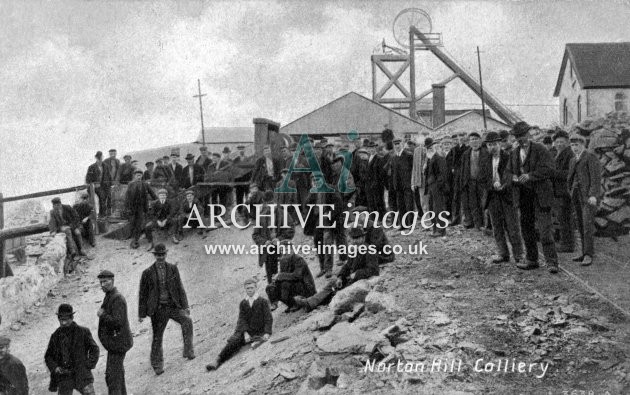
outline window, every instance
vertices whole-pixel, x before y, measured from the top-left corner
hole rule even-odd
[[[566,125],[567,125],[568,121],[568,114],[567,99],[565,98],[563,102],[563,124]]]
[[[581,118],[582,110],[581,105],[582,107],[581,100],[581,96],[578,96],[577,103],[577,122],[581,122],[582,119]]]
[[[628,111],[627,100],[627,96],[622,92],[618,92],[620,93],[615,94],[615,111]]]

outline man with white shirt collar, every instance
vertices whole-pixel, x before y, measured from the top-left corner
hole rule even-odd
[[[246,294],[245,298],[240,302],[238,319],[235,331],[214,362],[211,363],[206,366],[207,371],[215,370],[223,363],[240,350],[240,348],[249,343],[264,341],[268,340],[272,333],[273,318],[268,301],[257,294],[257,281],[253,278],[249,278],[244,283]]]

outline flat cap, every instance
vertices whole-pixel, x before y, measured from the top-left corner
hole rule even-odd
[[[113,278],[115,277],[113,273],[111,271],[107,270],[103,270],[98,274],[97,278],[101,279],[106,278]]]
[[[153,163],[155,162],[148,161],[150,162],[146,162],[145,165],[147,167],[155,164]]]
[[[203,152],[203,151],[207,151],[207,147],[206,146],[202,146],[198,149]]]
[[[51,200],[52,204],[59,204],[61,203],[61,199],[58,197],[56,197]]]
[[[143,171],[139,169],[138,169],[134,171],[133,174],[143,174]]]
[[[161,158],[164,159],[168,160],[171,158],[167,155],[165,155]]]
[[[469,139],[471,137],[476,137],[481,138],[481,136],[478,132],[474,131],[468,134]]]
[[[168,251],[163,243],[158,243],[160,244],[157,244],[152,252],[155,255],[165,255],[167,252]]]
[[[358,153],[369,154],[369,152],[364,148],[359,148],[357,151]]]
[[[372,141],[368,144],[369,149],[370,148],[374,148],[378,147],[378,144],[376,142]]]
[[[162,188],[158,189],[157,192],[158,196],[160,194],[168,194],[168,191],[166,189]]]
[[[188,153],[185,158],[187,160],[194,160],[195,157],[194,156],[192,153]]]
[[[485,137],[485,142],[487,143],[498,142],[502,140],[502,139],[498,133],[493,131],[489,131]]]
[[[245,148],[245,146],[243,145],[238,145],[236,148],[239,150],[244,150]]]
[[[5,347],[9,345],[10,345],[11,339],[5,336],[0,336],[0,347]]]
[[[96,158],[99,158],[103,156],[103,155],[102,151],[97,151],[95,155]]]
[[[397,138],[392,141],[395,145],[396,144],[401,143],[402,140],[399,138]]]
[[[111,152],[109,153],[113,152],[117,152],[117,150],[112,148],[113,149],[111,149],[107,152]]]
[[[256,279],[255,279],[251,277],[247,279],[243,282],[244,286],[251,284],[252,284],[256,285],[257,283]]]
[[[194,188],[192,187],[189,188],[184,191],[185,196],[186,195],[190,194],[194,195],[195,193]]]
[[[586,144],[586,138],[580,134],[576,133],[575,133],[571,135],[570,140],[571,143],[576,142],[580,142],[584,144]]]
[[[551,136],[545,136],[543,139],[542,143],[546,145],[548,144],[552,144],[553,142],[553,140]]]
[[[127,154],[126,153],[123,157],[123,159],[128,158],[132,159],[130,158],[132,158],[131,155]]]
[[[565,131],[563,130],[559,130],[554,134],[553,139],[554,141],[559,138],[564,138],[568,139],[569,138],[569,134]]]

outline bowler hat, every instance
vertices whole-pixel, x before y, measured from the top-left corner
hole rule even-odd
[[[434,145],[438,143],[431,138],[429,137],[425,139],[424,144],[426,149],[428,149],[432,147]]]
[[[238,145],[236,148],[239,150],[244,150],[245,148],[245,146],[243,145]]]
[[[153,251],[153,254],[156,255],[163,255],[167,253],[167,251],[168,251],[163,243],[160,243],[156,245]]]
[[[9,346],[11,341],[10,338],[9,338],[5,336],[0,336],[0,347],[4,347]]]
[[[568,139],[569,137],[569,136],[567,132],[563,130],[559,130],[554,134],[553,138],[553,142],[554,141],[559,138],[564,138]]]
[[[111,271],[107,270],[103,270],[98,274],[97,278],[101,279],[108,278],[113,278],[115,277],[113,273]]]
[[[72,306],[69,304],[61,304],[58,308],[57,316],[60,318],[69,318],[73,317],[74,313]]]
[[[470,138],[471,137],[476,137],[481,138],[481,136],[478,132],[472,131],[474,132],[469,133],[468,137]]]
[[[351,229],[350,228],[349,235],[351,238],[356,238],[363,237],[365,234],[364,230],[360,227],[356,227]]]
[[[97,151],[95,155],[96,158],[101,158],[103,155],[102,151]]]
[[[571,143],[576,142],[580,142],[584,144],[586,144],[586,138],[583,136],[577,133],[575,133],[571,135],[570,140]]]
[[[498,142],[502,140],[500,136],[497,132],[491,131],[489,132],[488,132],[485,138],[485,142],[487,143]]]
[[[113,152],[117,152],[117,150],[115,149],[111,149],[107,152],[111,152],[109,153]]]
[[[225,153],[229,153],[231,152],[229,147],[225,146],[222,152]]]
[[[195,157],[194,156],[192,153],[188,153],[185,158],[187,160],[194,160]]]
[[[154,165],[154,162],[148,161],[150,162],[146,162],[145,165],[147,167],[152,166],[150,165]]]
[[[500,136],[502,141],[507,141],[508,138],[510,133],[506,130],[502,130],[499,132],[499,136]]]
[[[61,204],[61,199],[58,197],[56,197],[51,200],[52,204]]]
[[[525,122],[524,121],[520,121],[515,124],[512,129],[511,132],[515,137],[521,137],[525,135],[531,128],[531,126]]]

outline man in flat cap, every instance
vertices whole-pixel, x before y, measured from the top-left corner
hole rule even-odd
[[[19,359],[9,353],[10,339],[4,336],[0,336],[0,394],[13,395],[28,395],[29,391],[28,385],[28,381],[25,367]]]
[[[272,282],[266,286],[266,291],[273,310],[277,307],[277,302],[281,300],[287,307],[286,313],[300,309],[295,306],[294,297],[299,295],[305,297],[310,297],[316,293],[315,283],[313,277],[306,261],[300,256],[296,254],[291,250],[292,244],[290,240],[284,240],[279,243],[279,272],[272,277]]]
[[[127,184],[132,181],[133,177],[134,168],[131,155],[127,154],[123,156],[124,163],[121,164],[120,171],[120,176],[119,180],[121,184]]]
[[[183,170],[183,174],[181,184],[181,188],[187,189],[195,185],[200,182],[204,182],[204,172],[203,168],[199,165],[194,163],[194,155],[189,152],[185,158],[187,164]]]
[[[94,228],[96,225],[92,220],[92,214],[94,209],[90,203],[88,194],[85,190],[79,193],[79,201],[73,205],[73,208],[77,214],[79,223],[79,228],[86,237],[93,248],[95,245],[95,235]]]
[[[155,246],[153,253],[156,259],[154,263],[142,273],[140,284],[138,310],[139,322],[143,322],[144,318],[150,316],[153,335],[150,358],[151,364],[157,376],[164,372],[163,363],[163,353],[162,344],[163,334],[168,323],[171,319],[177,322],[181,327],[184,345],[183,357],[191,360],[195,358],[193,343],[193,323],[190,317],[190,310],[186,293],[183,286],[177,266],[166,262],[167,249],[164,244],[160,243]]]
[[[131,248],[138,248],[140,235],[145,231],[146,219],[149,209],[149,200],[157,198],[151,187],[144,181],[142,181],[142,171],[137,170],[134,175],[134,180],[127,187],[125,202],[125,211],[129,220],[132,240],[131,244]],[[150,233],[146,235],[149,238]],[[152,239],[150,239],[151,244],[152,246]]]
[[[394,145],[394,154],[392,158],[392,172],[393,186],[395,190],[397,204],[399,225],[403,226],[402,219],[404,215],[408,212],[414,211],[413,194],[411,187],[412,185],[411,181],[413,165],[413,155],[403,149],[402,140],[397,138],[393,141]]]
[[[254,342],[267,341],[272,334],[273,318],[268,301],[257,294],[257,280],[250,278],[244,282],[246,297],[240,302],[238,318],[235,330],[214,362],[209,363],[206,367],[207,371],[215,370],[223,363],[240,350],[246,344]]]
[[[109,174],[110,185],[118,185],[120,180],[121,166],[120,160],[116,158],[117,153],[116,149],[110,149],[108,153],[109,153],[109,157],[103,161],[104,167]],[[106,215],[110,215],[112,206],[111,187],[108,192],[107,203],[107,211]]]
[[[99,340],[108,353],[105,374],[105,379],[108,389],[110,395],[126,395],[126,390],[124,364],[124,360],[126,353],[133,347],[133,342],[128,319],[126,300],[114,285],[114,274],[108,270],[104,270],[99,273],[98,278],[105,297],[100,308],[96,314],[99,318],[98,333]]]
[[[461,186],[462,170],[462,163],[464,154],[468,149],[468,135],[464,132],[460,132],[456,138],[457,143],[453,148],[453,180],[452,185],[453,189],[452,194],[453,198],[451,208],[452,214],[453,226],[463,222],[462,185]]]
[[[518,147],[512,151],[507,169],[512,175],[512,180],[516,190],[515,194],[520,212],[521,227],[526,253],[526,261],[516,264],[518,268],[525,270],[539,268],[537,238],[537,230],[549,272],[553,274],[558,272],[558,259],[552,232],[551,211],[554,201],[552,179],[555,167],[553,159],[548,150],[540,144],[531,141],[530,126],[525,122],[520,121],[513,126],[512,133],[516,139]]]
[[[201,166],[205,174],[208,170],[208,168],[212,162],[212,160],[209,155],[209,153],[207,147],[203,146],[199,148],[200,152],[200,156],[196,159],[195,164]]]
[[[200,226],[204,225],[193,217],[190,221],[188,221],[195,207],[202,213],[203,209],[200,200],[196,198],[194,188],[191,187],[185,191],[185,198],[180,205],[178,213],[177,232],[180,239],[183,239],[184,227],[188,222],[188,226],[194,229],[198,229],[198,234],[202,233]]]
[[[557,153],[555,156],[555,170],[553,178],[553,187],[555,200],[553,209],[555,213],[555,217],[558,223],[558,227],[556,240],[559,244],[557,251],[566,253],[573,252],[575,247],[574,224],[572,210],[572,204],[567,183],[568,174],[571,160],[575,157],[569,144],[569,137],[568,133],[562,130],[558,130],[553,137],[553,141]]]
[[[297,306],[302,307],[310,311],[314,309],[319,305],[328,304],[337,291],[342,289],[357,281],[379,275],[379,269],[378,258],[375,254],[361,253],[360,246],[365,244],[365,231],[360,227],[355,227],[350,229],[348,243],[349,247],[356,248],[356,253],[354,257],[350,257],[339,273],[328,282],[321,291],[310,297],[296,296],[294,299]]]
[[[164,156],[160,161],[156,160],[156,167],[153,173],[152,179],[160,183],[168,183],[173,176],[172,170],[169,166],[169,160],[170,160],[168,156]]]
[[[175,202],[169,199],[168,198],[168,191],[163,188],[157,191],[157,199],[152,202],[150,207],[149,214],[150,219],[145,228],[147,238],[151,244],[148,250],[151,250],[153,243],[153,232],[157,230],[166,230],[171,238],[174,244],[180,243],[176,236],[178,215],[178,208]]]
[[[89,329],[78,325],[74,321],[74,312],[72,306],[68,304],[60,304],[57,314],[60,325],[51,336],[44,358],[51,375],[49,391],[56,392],[60,395],[71,395],[75,390],[84,395],[95,395],[93,384],[94,380],[92,370],[96,367],[99,357],[99,347],[95,342]]]
[[[571,149],[575,155],[571,160],[568,177],[568,184],[575,210],[582,243],[582,248],[581,255],[572,260],[579,263],[583,266],[587,266],[593,264],[594,252],[594,231],[595,215],[597,207],[602,195],[601,184],[601,164],[594,154],[586,150],[586,140],[584,136],[577,134],[570,137]]]
[[[472,132],[468,134],[470,146],[462,156],[462,169],[460,183],[462,194],[464,213],[465,228],[474,228],[481,230],[484,224],[482,204],[483,190],[479,182],[480,164],[488,160],[489,155],[486,149],[482,147],[481,135],[477,132]]]
[[[79,219],[77,214],[72,206],[62,204],[59,196],[52,199],[53,207],[49,214],[49,227],[50,235],[53,236],[58,233],[64,233],[66,236],[67,251],[72,259],[77,259],[82,256],[86,256],[82,249],[82,239],[81,232],[79,228]]]
[[[266,145],[263,149],[263,156],[256,161],[252,175],[252,182],[256,183],[260,191],[264,191],[273,189],[276,183],[280,178],[280,172],[283,168],[279,161],[272,158],[270,146]]]
[[[103,153],[99,150],[95,155],[95,163],[89,166],[87,172],[85,180],[86,184],[95,184],[95,193],[98,197],[99,203],[99,210],[98,214],[99,218],[105,217],[107,214],[108,200],[110,197],[111,177],[107,167],[103,162]]]
[[[513,203],[512,176],[507,169],[510,158],[509,154],[500,148],[501,138],[498,133],[491,131],[486,135],[485,143],[490,156],[481,164],[480,175],[480,182],[485,191],[486,197],[483,209],[488,209],[490,217],[497,250],[497,255],[492,258],[494,263],[510,262],[510,253],[506,240],[506,234],[510,242],[515,262],[520,263],[523,257],[523,247],[517,213]]]
[[[439,218],[444,216],[443,212],[448,211],[446,205],[446,197],[449,192],[449,187],[447,178],[448,174],[448,169],[444,158],[438,148],[439,143],[428,136],[424,143],[426,149],[427,163],[424,176],[426,185],[425,194],[428,195],[429,205],[429,210],[434,212],[432,219],[432,230],[431,237],[436,237],[445,236],[448,223],[444,223]]]

